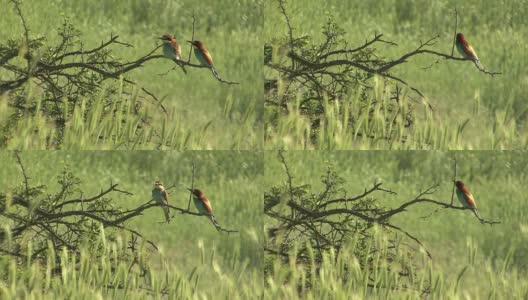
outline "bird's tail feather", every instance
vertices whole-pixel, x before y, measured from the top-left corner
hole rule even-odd
[[[484,219],[481,217],[476,208],[472,210],[479,221],[482,223],[484,222]]]
[[[217,230],[220,230],[221,226],[218,223],[213,215],[210,215],[209,217],[211,221]]]
[[[477,59],[475,59],[474,62],[477,67],[480,71],[484,71],[484,69],[482,65],[481,65],[479,60]]]
[[[167,202],[166,205],[163,206],[163,208],[165,216],[167,223],[170,223],[170,211],[168,206],[165,206],[169,204]]]
[[[175,61],[181,68],[186,75],[187,73],[187,72],[184,66],[180,61],[181,60],[175,59]]]
[[[214,67],[211,67],[211,70],[213,74],[216,79],[221,80],[221,79],[216,71]]]

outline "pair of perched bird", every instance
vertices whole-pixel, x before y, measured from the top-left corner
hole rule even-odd
[[[172,60],[178,64],[182,69],[186,74],[187,72],[182,62],[181,51],[181,46],[171,34],[165,34],[160,38],[163,42],[163,52],[164,56]],[[218,76],[214,67],[212,58],[205,46],[203,42],[197,40],[193,41],[186,41],[194,47],[194,52],[195,56],[198,60],[201,65],[209,67],[213,73],[214,77],[219,77]]]
[[[193,194],[194,202],[195,206],[200,213],[206,215],[210,220],[217,230],[219,230],[220,226],[217,222],[213,214],[211,205],[209,201],[203,192],[198,189],[187,189]],[[167,223],[169,223],[170,219],[168,203],[168,193],[164,187],[163,183],[160,181],[156,181],[154,184],[154,188],[152,191],[152,198],[158,202],[161,206],[164,212]]]

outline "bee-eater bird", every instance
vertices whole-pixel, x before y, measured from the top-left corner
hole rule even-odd
[[[201,190],[197,189],[187,189],[192,192],[194,200],[194,203],[198,211],[203,214],[207,216],[211,221],[217,230],[220,230],[220,226],[217,222],[213,214],[211,205],[209,201]]]
[[[163,42],[163,52],[164,56],[174,61],[181,67],[184,72],[184,73],[188,73],[181,62],[181,47],[174,37],[170,34],[166,34],[160,38]]]
[[[209,67],[213,73],[213,75],[218,79],[218,75],[214,67],[212,58],[205,46],[203,42],[196,40],[194,41],[186,41],[193,44],[195,57],[197,58],[201,65]]]
[[[476,204],[472,194],[471,193],[462,181],[456,181],[455,184],[457,189],[456,190],[457,197],[464,207],[469,208],[473,211],[476,217],[482,222],[483,220],[480,216],[477,210]]]
[[[475,64],[479,70],[484,71],[484,69],[480,63],[480,62],[476,53],[473,49],[469,42],[467,41],[462,33],[457,33],[456,38],[456,43],[457,49],[464,58],[468,58],[472,60]]]
[[[160,204],[164,212],[167,223],[171,222],[170,221],[169,211],[168,202],[168,194],[163,185],[163,182],[157,180],[154,184],[154,188],[152,191],[152,198]]]

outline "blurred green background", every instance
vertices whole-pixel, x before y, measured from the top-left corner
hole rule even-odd
[[[159,37],[167,33],[173,34],[182,45],[183,59],[187,59],[190,48],[186,41],[192,38],[192,15],[196,17],[195,38],[204,42],[212,57],[219,75],[225,80],[239,82],[239,85],[229,85],[218,82],[207,69],[189,68],[187,77],[178,68],[165,76],[160,76],[174,67],[174,63],[166,59],[150,60],[142,67],[127,73],[127,77],[153,93],[160,99],[169,112],[167,117],[151,99],[141,113],[142,117],[152,120],[152,127],[159,132],[175,132],[175,137],[168,146],[158,147],[155,142],[136,146],[136,149],[253,149],[262,147],[263,86],[262,81],[262,28],[263,20],[261,0],[216,0],[212,1],[172,0],[147,1],[143,0],[94,1],[88,0],[74,1],[56,0],[50,1],[33,0],[21,2],[21,8],[28,25],[30,38],[46,37],[45,47],[51,47],[59,41],[57,29],[67,20],[80,30],[82,46],[86,49],[98,46],[112,35],[135,47],[112,46],[114,56],[129,61],[142,57],[160,44]],[[24,31],[20,19],[15,13],[13,4],[7,0],[0,0],[2,11],[0,21],[0,39],[4,41],[11,39],[22,39]],[[96,135],[72,138],[62,148],[87,149],[115,149],[123,146],[118,142],[100,141]],[[21,141],[16,148],[43,148],[38,141],[32,141],[33,147]],[[0,118],[9,116],[9,110],[0,105]],[[24,138],[30,134],[18,129]],[[197,63],[193,53],[191,62]],[[163,54],[160,48],[158,54]]]
[[[330,163],[345,181],[346,196],[351,197],[362,193],[376,182],[383,182],[382,187],[393,191],[398,195],[389,195],[384,193],[372,194],[381,206],[394,208],[413,199],[426,189],[438,183],[440,187],[427,198],[450,203],[454,171],[453,157],[458,161],[458,179],[464,181],[474,196],[479,211],[483,219],[502,222],[492,226],[480,223],[470,211],[441,209],[427,218],[437,207],[426,203],[409,207],[407,211],[393,218],[392,223],[418,238],[432,254],[432,263],[442,276],[445,283],[454,284],[461,270],[466,266],[470,254],[467,249],[475,247],[477,254],[475,264],[468,269],[462,280],[458,295],[486,297],[492,288],[489,280],[506,280],[510,277],[525,278],[528,273],[528,214],[527,187],[528,151],[453,151],[449,152],[425,151],[289,151],[284,153],[296,186],[310,183],[312,193],[322,192],[323,186],[321,180]],[[266,152],[264,182],[266,192],[274,186],[287,184],[285,172],[277,157],[277,152]],[[503,276],[500,270],[507,259],[511,264]],[[487,278],[489,263],[491,264],[491,273],[496,274],[497,278]],[[455,195],[455,206],[460,204]],[[410,246],[419,247],[409,240]]]
[[[345,38],[350,48],[354,48],[373,38],[375,33],[383,35],[383,39],[397,43],[398,47],[380,43],[374,46],[386,60],[395,59],[417,48],[420,44],[437,35],[441,36],[437,43],[428,49],[451,54],[455,20],[454,8],[458,10],[458,31],[463,32],[487,70],[504,73],[493,77],[479,72],[472,62],[442,61],[426,71],[422,69],[437,61],[438,57],[425,54],[416,56],[394,69],[393,73],[421,91],[434,109],[431,116],[422,104],[416,104],[415,116],[417,120],[406,144],[388,143],[384,141],[350,141],[350,133],[346,137],[333,132],[327,133],[337,146],[331,147],[323,144],[314,146],[320,149],[478,149],[524,149],[528,143],[528,56],[526,43],[528,34],[528,0],[470,0],[466,1],[444,0],[433,1],[421,0],[387,0],[365,1],[331,0],[287,0],[285,6],[296,37],[307,35],[312,37],[316,45],[324,40],[322,29],[329,17],[333,17],[338,25],[346,32]],[[288,32],[285,20],[278,7],[278,0],[268,0],[264,6],[264,41],[273,45],[273,39],[286,38]],[[278,130],[279,139],[267,141],[266,148],[305,149],[294,130],[285,125],[286,131]],[[301,131],[302,121],[287,120]],[[265,69],[265,78],[274,78],[271,70]],[[460,127],[468,122],[458,135]],[[298,120],[292,113],[291,119]],[[284,137],[290,133],[293,137]]]
[[[168,261],[168,268],[173,269],[187,277],[196,266],[200,278],[197,295],[207,295],[211,298],[222,291],[234,296],[247,290],[261,292],[260,287],[253,285],[262,281],[262,179],[263,174],[262,153],[242,151],[136,151],[132,152],[114,151],[36,151],[20,153],[32,185],[46,185],[50,192],[58,192],[60,185],[56,182],[66,164],[82,182],[80,188],[85,198],[98,193],[113,183],[119,183],[118,188],[133,193],[132,197],[117,193],[110,196],[116,205],[126,208],[134,208],[150,200],[154,181],[162,179],[167,187],[177,185],[169,191],[169,204],[187,209],[189,193],[185,188],[191,185],[191,167],[193,160],[196,164],[195,187],[201,189],[209,199],[218,222],[225,228],[240,231],[235,233],[218,232],[207,218],[176,213],[170,224],[164,223],[163,211],[155,206],[131,221],[130,226],[155,243]],[[0,192],[9,192],[22,183],[22,175],[12,152],[0,152]],[[225,291],[226,282],[218,278],[233,280],[240,288],[239,292]],[[203,265],[199,245],[203,243],[206,261],[214,261],[217,266],[216,271],[209,265]],[[161,262],[155,254],[149,263],[155,266]],[[191,210],[196,211],[192,202]]]

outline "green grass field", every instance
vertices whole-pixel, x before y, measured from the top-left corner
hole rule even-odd
[[[265,43],[273,45],[273,63],[289,62],[283,42],[288,39],[288,30],[277,0],[77,0],[18,0],[32,38],[46,37],[36,56],[61,41],[59,29],[66,21],[81,33],[71,49],[92,49],[113,36],[134,47],[111,45],[111,57],[127,62],[142,57],[160,44],[159,36],[170,32],[182,43],[183,58],[187,60],[194,16],[196,40],[203,40],[222,79],[241,83],[231,86],[217,81],[208,69],[188,67],[186,76],[168,59],[151,59],[122,78],[109,79],[86,97],[53,104],[64,118],[64,132],[45,108],[48,95],[36,80],[24,87],[17,98],[10,91],[0,96],[0,196],[0,299],[442,299],[528,299],[528,185],[528,151],[528,74],[528,0],[434,0],[285,0],[285,6],[296,37],[311,36],[307,49],[324,42],[323,27],[331,17],[343,30],[350,49],[361,45],[378,34],[398,45],[376,44],[377,54],[388,60],[398,58],[438,34],[438,42],[427,49],[451,54],[455,6],[459,13],[458,30],[466,35],[486,69],[503,73],[492,77],[478,71],[470,61],[443,60],[427,69],[438,58],[421,54],[390,70],[426,95],[423,101],[406,86],[395,117],[387,108],[394,85],[376,76],[368,81],[367,101],[362,103],[361,89],[347,91],[347,98],[332,102],[323,97],[320,123],[315,126],[300,107],[301,93],[295,93],[286,109],[265,105],[264,79],[277,79],[278,73],[263,65]],[[481,224],[469,210],[441,209],[425,202],[393,217],[389,221],[419,238],[425,249],[400,233],[395,243],[384,227],[366,227],[372,235],[365,257],[368,263],[358,262],[358,236],[353,236],[337,251],[326,251],[318,262],[309,246],[302,265],[296,261],[295,247],[289,248],[289,262],[262,251],[272,239],[264,234],[276,223],[263,214],[263,194],[278,186],[287,187],[286,174],[275,150],[283,148],[295,185],[309,185],[299,189],[322,193],[322,178],[330,164],[344,180],[345,196],[359,195],[378,181],[396,194],[373,194],[377,207],[397,207],[437,183],[439,187],[427,198],[450,203],[453,184],[453,157],[458,162],[458,177],[470,187],[483,219],[501,222],[493,225]],[[30,206],[11,206],[11,196],[24,190],[24,178],[12,150],[19,150],[31,184],[47,191],[37,197],[52,199],[62,188],[58,182],[66,168],[79,178],[83,198],[99,193],[113,183],[131,194],[111,193],[111,203],[130,210],[150,200],[154,181],[162,180],[169,189],[169,204],[187,209],[193,162],[197,165],[194,186],[205,192],[222,227],[238,233],[217,232],[207,218],[173,211],[171,224],[165,224],[162,210],[155,206],[126,223],[157,245],[158,251],[144,242],[139,247],[137,264],[116,258],[132,251],[127,248],[131,233],[113,228],[101,229],[95,241],[91,235],[77,254],[64,248],[57,256],[50,242],[47,253],[32,261],[12,257],[10,233],[18,214],[31,220]],[[12,0],[0,0],[0,85],[13,79],[13,66],[25,67],[24,30]],[[19,251],[29,257],[35,251],[32,237],[42,228],[18,236]],[[5,65],[2,58],[7,44],[14,43],[22,50]],[[416,272],[400,277],[398,262]],[[277,81],[278,96],[287,89],[287,80]],[[407,111],[415,122],[409,127],[404,126]],[[142,92],[142,87],[156,95],[159,103]],[[359,265],[378,265],[378,269],[363,268]],[[388,151],[343,151],[339,150],[392,150]],[[17,99],[22,99],[22,107],[16,107]],[[142,267],[150,272],[142,277]]]
[[[425,219],[420,218],[433,212],[437,207],[425,204],[410,208],[396,217],[392,223],[411,233],[423,243],[432,256],[432,261],[417,250],[417,265],[423,265],[423,269],[414,279],[423,286],[422,279],[431,281],[437,285],[427,299],[525,299],[528,295],[528,286],[525,279],[528,274],[527,254],[528,232],[526,220],[527,205],[526,168],[528,161],[526,152],[517,151],[512,152],[466,151],[462,152],[380,151],[329,152],[292,151],[284,153],[296,186],[308,183],[313,193],[322,191],[321,177],[325,172],[328,164],[332,165],[345,180],[344,189],[349,197],[360,194],[375,182],[382,182],[384,188],[398,193],[394,195],[374,196],[380,206],[395,207],[412,199],[427,188],[439,183],[438,190],[427,198],[447,202],[451,201],[453,166],[452,158],[456,157],[458,165],[458,178],[467,184],[474,196],[483,219],[502,222],[494,225],[481,224],[470,211],[442,209]],[[331,259],[323,265],[323,271],[318,278],[316,287],[307,292],[306,298],[313,299],[327,298],[334,294],[334,299],[420,299],[420,293],[413,290],[370,289],[365,286],[365,272],[358,269],[357,278],[352,279],[345,285],[339,284],[343,272],[342,261],[349,263],[355,258],[347,256],[347,250],[337,259]],[[297,287],[294,283],[283,286],[279,284],[285,272],[301,281],[304,272],[302,267],[290,264],[273,278],[265,278],[270,287],[270,299],[286,295],[290,299],[297,298]],[[267,192],[271,186],[286,185],[286,176],[275,152],[266,152],[264,181]],[[393,274],[380,274],[381,285],[388,285]],[[403,242],[419,247],[403,237]],[[265,218],[265,226],[270,224]]]
[[[110,182],[119,184],[120,189],[132,192],[132,196],[113,196],[112,202],[129,209],[147,202],[151,197],[151,191],[154,180],[163,180],[166,186],[177,185],[169,191],[169,204],[186,209],[189,197],[186,187],[191,185],[191,161],[196,163],[195,187],[202,189],[210,200],[217,220],[223,227],[239,231],[239,233],[218,233],[207,218],[176,213],[170,224],[166,224],[161,210],[155,207],[129,222],[131,227],[159,246],[160,252],[150,250],[147,263],[152,269],[152,286],[159,291],[168,283],[169,289],[167,299],[254,299],[263,294],[262,277],[262,178],[263,174],[262,155],[254,152],[202,152],[148,151],[126,152],[117,151],[73,152],[37,152],[20,153],[33,185],[46,185],[50,193],[58,190],[57,178],[61,173],[65,164],[69,165],[74,173],[82,182],[80,187],[85,196],[92,195],[109,186]],[[126,293],[128,299],[159,298],[155,294],[139,287],[145,283],[126,272],[130,263],[124,262],[117,274],[111,275],[109,263],[103,260],[93,260],[87,252],[78,262],[85,267],[84,271],[75,268],[73,263],[63,272],[66,279],[59,277],[46,281],[46,268],[36,264],[27,266],[15,264],[15,260],[2,254],[0,261],[1,269],[10,271],[3,274],[0,283],[0,299],[26,298],[39,299],[96,299],[121,298],[122,293]],[[22,176],[12,152],[0,152],[0,191],[7,194],[21,184]],[[105,286],[117,282],[128,283],[128,290],[112,289]],[[118,243],[107,241],[108,252],[119,250]],[[7,226],[4,217],[0,217],[2,226]]]
[[[114,103],[128,103],[137,100],[139,88],[143,87],[155,94],[169,111],[166,115],[152,99],[144,102],[139,115],[123,114],[128,121],[124,127],[121,120],[103,116],[101,110],[85,117],[80,107],[77,113],[67,118],[65,137],[60,149],[156,149],[160,150],[181,149],[254,149],[262,147],[262,65],[262,3],[258,0],[224,1],[175,1],[171,0],[155,1],[55,1],[22,1],[21,7],[29,28],[30,38],[46,37],[45,46],[51,47],[59,41],[58,29],[67,19],[82,35],[75,46],[83,45],[85,49],[96,47],[114,35],[135,47],[112,46],[113,55],[125,61],[131,61],[146,54],[160,44],[159,36],[167,33],[176,34],[177,39],[184,44],[182,50],[185,61],[189,54],[189,44],[184,41],[192,37],[192,15],[196,17],[195,38],[203,41],[211,54],[218,72],[224,80],[240,82],[239,86],[219,83],[207,69],[189,68],[187,77],[179,69],[160,77],[175,65],[167,59],[150,60],[141,67],[127,74],[127,78],[139,84],[130,95],[122,94],[115,97]],[[57,148],[46,144],[46,138],[55,133],[53,123],[37,114],[26,117],[12,130],[13,134],[6,147],[10,149],[34,149]],[[13,4],[7,0],[1,0],[0,38],[4,41],[11,39],[21,41],[24,33],[20,19],[15,13]],[[12,114],[12,108],[6,105],[6,96],[0,97],[0,124]],[[31,100],[38,101],[42,96],[38,86],[33,86],[27,89]],[[135,127],[141,118],[149,121],[148,129]],[[17,62],[23,65],[24,61],[18,58]],[[119,85],[111,80],[107,84]]]
[[[313,38],[314,45],[323,41],[322,27],[331,15],[346,33],[345,38],[351,48],[361,46],[365,41],[373,38],[375,33],[382,33],[385,40],[396,42],[398,46],[377,44],[378,54],[392,60],[415,49],[423,42],[439,34],[439,41],[429,49],[450,54],[454,32],[454,8],[459,12],[458,31],[463,32],[473,46],[485,68],[503,74],[492,77],[478,71],[471,62],[459,61],[442,61],[427,70],[422,70],[436,61],[437,57],[420,55],[397,67],[393,72],[421,91],[434,110],[430,112],[420,101],[414,104],[416,121],[410,130],[400,133],[407,136],[406,143],[388,142],[381,133],[374,134],[379,138],[362,138],[358,133],[368,133],[380,126],[375,120],[384,116],[376,105],[370,107],[377,115],[372,124],[364,123],[356,129],[348,127],[342,116],[344,111],[356,112],[357,106],[353,99],[342,99],[339,107],[326,106],[325,125],[316,143],[305,143],[304,138],[309,131],[306,118],[300,116],[293,105],[289,115],[275,119],[272,106],[267,109],[265,124],[276,124],[266,129],[266,149],[458,149],[524,149],[528,142],[527,128],[528,68],[526,45],[528,26],[525,16],[528,12],[527,2],[510,0],[498,1],[481,0],[457,1],[451,0],[429,1],[415,0],[395,1],[391,0],[361,1],[334,0],[326,1],[324,6],[317,0],[302,1],[290,0],[285,5],[296,37],[307,35]],[[278,8],[278,1],[266,1],[264,7],[264,41],[278,47],[272,40],[287,37],[286,21]],[[271,79],[277,77],[273,70],[265,68],[265,77]],[[383,90],[383,85],[371,82],[376,92]],[[413,95],[412,91],[404,88],[404,93]],[[285,57],[273,58],[277,62]],[[279,94],[284,87],[279,84]]]

